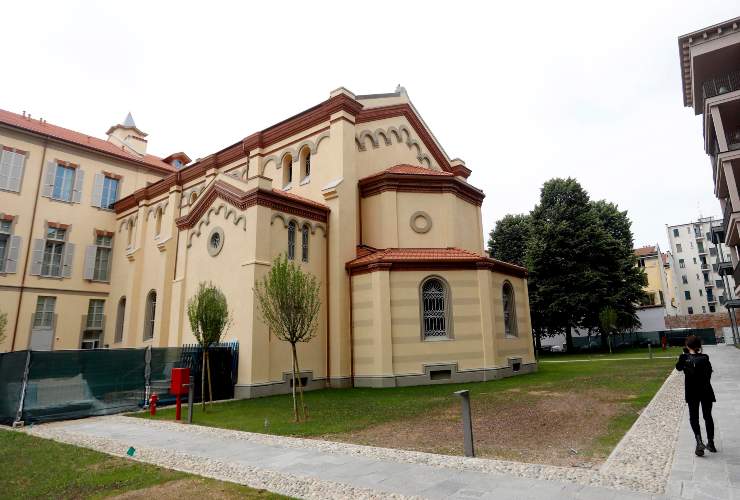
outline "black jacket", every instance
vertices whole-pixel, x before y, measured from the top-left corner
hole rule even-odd
[[[702,353],[694,354],[684,354],[680,355],[676,364],[676,369],[685,373],[685,398],[687,402],[692,401],[697,401],[716,402],[715,395],[711,383],[712,366],[708,355]]]

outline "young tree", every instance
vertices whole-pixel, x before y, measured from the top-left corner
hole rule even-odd
[[[600,328],[602,339],[605,338],[609,339],[608,343],[610,355],[612,352],[612,348],[611,335],[615,332],[617,323],[617,312],[612,306],[607,306],[601,310],[599,314]]]
[[[226,298],[222,291],[210,283],[201,282],[197,293],[188,301],[187,312],[192,331],[202,350],[202,374],[201,389],[202,407],[205,412],[205,392],[206,372],[208,379],[209,402],[212,402],[213,398],[208,350],[211,345],[219,343],[231,322]]]
[[[504,216],[501,220],[497,221],[495,227],[489,234],[488,247],[488,251],[493,258],[521,266],[525,266],[525,256],[527,244],[530,236],[530,216],[527,214],[519,214],[513,215],[509,214]]]
[[[315,336],[320,306],[319,284],[315,277],[305,272],[286,257],[282,256],[275,259],[269,272],[254,288],[261,314],[265,322],[278,339],[290,343],[292,352],[292,389],[294,418],[296,422],[301,422],[296,397],[296,384],[300,393],[302,419],[307,419],[308,411],[303,398],[303,391],[296,345],[300,342],[308,342]]]

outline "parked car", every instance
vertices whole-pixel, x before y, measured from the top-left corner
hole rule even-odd
[[[551,348],[551,352],[565,352],[565,350],[564,346],[558,345],[553,345]]]

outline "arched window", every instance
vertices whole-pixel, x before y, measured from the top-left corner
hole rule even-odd
[[[189,203],[191,206],[194,205],[198,197],[198,193],[194,192],[191,192],[189,199]]]
[[[300,156],[301,174],[301,182],[309,180],[311,173],[311,154],[309,146],[302,149]]]
[[[288,225],[288,259],[292,261],[295,257],[295,244],[297,224],[292,220]]]
[[[435,277],[429,277],[421,284],[421,298],[422,332],[423,339],[430,340],[445,338],[450,338],[450,332],[449,296],[447,284],[440,278]]]
[[[153,290],[148,293],[146,300],[145,309],[144,338],[144,340],[152,339],[154,335],[154,327],[156,315],[156,302],[157,300],[156,291]]]
[[[114,338],[114,343],[119,343],[123,341],[124,321],[125,317],[126,301],[126,297],[121,297],[118,304],[116,320],[116,324]]]
[[[507,281],[503,283],[502,292],[502,300],[504,319],[504,330],[505,336],[518,336],[517,327],[514,291],[512,285]]]
[[[157,208],[155,214],[155,235],[159,235],[161,233],[162,217],[162,210],[161,208]]]
[[[292,164],[293,160],[291,155],[289,154],[284,156],[282,163],[283,175],[283,189],[287,189],[291,187],[293,178],[292,173]]]
[[[308,225],[304,225],[302,228],[302,262],[308,262],[309,258],[309,230],[310,230]]]
[[[134,221],[130,220],[127,223],[127,247],[131,247],[133,243],[133,222]]]

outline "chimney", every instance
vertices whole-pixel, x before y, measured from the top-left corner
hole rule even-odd
[[[120,146],[124,150],[135,155],[142,157],[146,154],[147,142],[146,138],[147,134],[138,129],[130,112],[129,112],[122,124],[111,126],[107,132],[108,137],[108,141]]]

